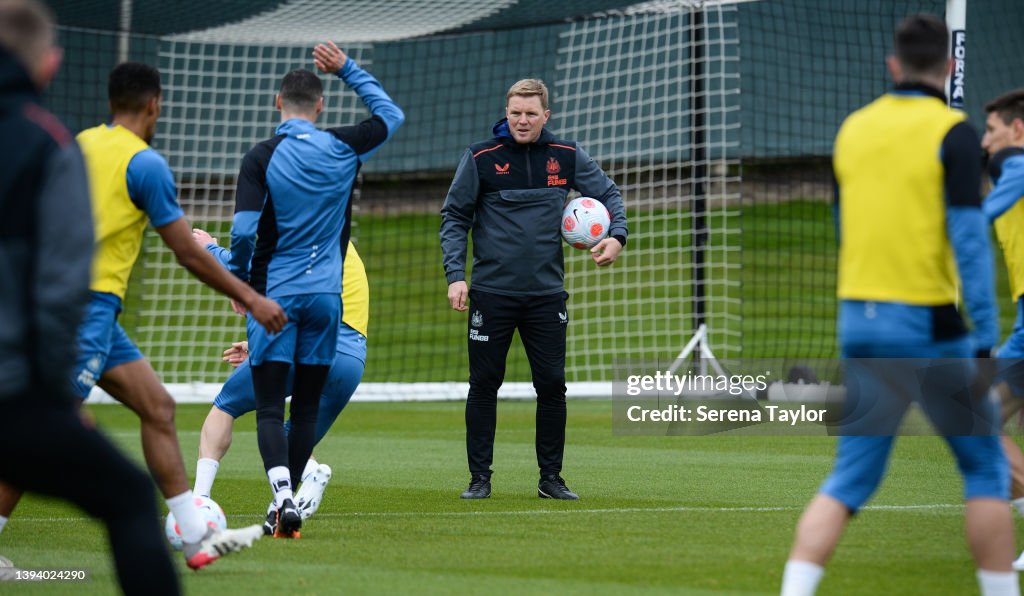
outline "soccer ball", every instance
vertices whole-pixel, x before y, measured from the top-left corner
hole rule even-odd
[[[221,506],[208,497],[198,496],[194,496],[194,502],[199,509],[207,525],[213,529],[223,530],[227,528],[226,516]],[[165,534],[172,547],[176,550],[181,550],[183,547],[183,542],[178,525],[173,513],[168,513],[165,524]]]
[[[598,200],[587,197],[579,197],[569,202],[563,212],[561,231],[563,239],[571,246],[578,249],[590,249],[606,237],[610,226],[610,215],[606,207]]]

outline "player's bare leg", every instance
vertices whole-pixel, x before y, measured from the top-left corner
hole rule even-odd
[[[11,515],[16,507],[22,496],[23,492],[19,489],[5,483],[0,482],[0,517],[4,523]],[[4,528],[0,525],[0,532]]]
[[[1001,438],[1001,444],[1006,455],[1010,469],[1010,501],[1013,507],[1019,514],[1024,515],[1024,454],[1014,438],[1004,434]],[[1008,424],[1013,416],[1019,412],[1024,403],[1024,396],[1014,395],[1008,384],[1004,382],[995,387],[999,398],[1001,418],[1004,425]],[[1024,570],[1024,552],[1011,564],[1015,570]]]
[[[230,447],[232,440],[232,434],[234,418],[218,408],[212,407],[205,420],[201,432],[199,450],[199,457],[212,459],[218,461],[222,459]]]
[[[117,366],[105,372],[99,382],[99,386],[138,415],[140,419],[143,451],[148,466],[179,523],[185,543],[184,554],[189,568],[198,569],[210,564],[226,553],[240,551],[262,536],[262,528],[256,525],[235,530],[216,531],[206,527],[188,489],[186,475],[174,423],[175,402],[162,386],[155,372],[144,358]]]
[[[811,501],[802,515],[796,529],[796,537],[789,559],[810,562],[822,567],[829,560],[850,517],[850,512],[846,506],[831,496],[818,494]]]
[[[167,498],[182,494],[189,489],[174,422],[175,402],[162,385],[148,361],[142,359],[117,366],[103,373],[98,385],[140,417],[142,443],[145,460],[162,494]]]
[[[1004,434],[1000,439],[1010,465],[1011,477],[1011,501],[1024,497],[1024,453],[1014,439]]]
[[[1014,551],[1013,526],[1012,516],[1005,500],[989,498],[968,499],[965,512],[967,542],[979,570],[1002,572],[1010,572]]]
[[[193,489],[194,494],[210,497],[212,489],[219,467],[219,463],[231,446],[234,417],[214,406],[207,415],[201,431],[199,449],[199,457],[196,464],[195,482]]]
[[[1005,435],[1000,439],[1010,465],[1011,477],[1011,502],[1024,497],[1024,453],[1014,439]],[[1014,395],[1006,382],[1000,384],[995,388],[999,398],[1001,419],[1004,426],[1009,423],[1010,419],[1024,407],[1024,396]],[[1018,511],[1024,515],[1024,509],[1018,506]]]
[[[810,502],[798,522],[794,544],[784,570],[781,592],[782,596],[803,596],[814,594],[824,573],[824,566],[831,557],[847,523],[851,517],[850,511],[843,503],[828,495],[819,493]]]
[[[1024,395],[1014,395],[1008,384],[1004,382],[996,386],[995,389],[999,398],[1001,419],[1004,424],[1008,422],[1013,415],[1021,410],[1024,406]]]

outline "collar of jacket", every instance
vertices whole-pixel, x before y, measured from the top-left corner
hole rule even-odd
[[[507,118],[502,118],[493,125],[492,130],[494,137],[509,146],[521,146],[516,141],[509,130]],[[547,128],[543,128],[538,139],[528,145],[544,145],[553,142],[556,138]]]
[[[1021,156],[1024,156],[1024,148],[1020,147],[1012,146],[1001,149],[988,159],[987,158],[986,169],[993,184],[997,182],[1001,175],[1002,166],[1008,159]]]
[[[939,99],[944,103],[948,103],[945,94],[940,90],[926,84],[915,82],[897,83],[893,88],[893,93],[900,95],[922,95]]]
[[[14,55],[0,47],[0,109],[6,110],[15,105],[28,101],[39,102],[40,93],[31,79],[27,70]]]
[[[279,124],[275,131],[278,135],[282,134],[293,135],[313,132],[317,130],[316,125],[308,120],[301,118],[291,118]]]

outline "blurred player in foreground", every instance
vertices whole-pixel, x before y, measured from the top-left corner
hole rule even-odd
[[[315,443],[319,443],[351,398],[362,378],[366,357],[366,340],[369,310],[369,288],[364,266],[353,244],[349,242],[345,258],[342,295],[343,314],[339,330],[335,357],[321,396],[316,424]],[[256,408],[251,369],[248,359],[248,342],[235,342],[224,354],[224,360],[237,367],[218,394],[202,428],[194,489],[195,494],[209,497],[221,461],[231,445],[233,421]],[[294,497],[303,520],[308,519],[317,511],[332,473],[330,466],[317,463],[311,456],[301,476],[301,486]],[[230,260],[229,251],[217,245],[217,241],[204,231],[193,230],[194,240],[225,264]],[[272,535],[277,531],[276,509],[272,500],[263,529],[265,534]],[[293,380],[290,374],[287,389],[291,393]],[[286,432],[291,424],[285,422]]]
[[[993,286],[993,259],[980,202],[981,153],[977,134],[960,111],[949,110],[941,90],[952,65],[948,50],[948,32],[942,20],[930,15],[911,15],[900,24],[895,35],[895,55],[886,60],[896,88],[846,118],[836,138],[833,159],[840,213],[839,295],[839,337],[847,375],[865,359],[946,358],[966,378],[973,374],[975,349],[987,353],[999,338]],[[934,424],[968,416],[987,422],[988,432],[963,437],[944,433],[964,480],[967,543],[976,562],[978,583],[984,595],[1020,593],[1016,573],[1012,570],[1013,546],[1012,520],[1008,503],[1009,468],[997,435],[998,417],[994,403],[970,395],[961,405],[928,391],[921,402]],[[847,523],[874,493],[883,478],[895,437],[884,433],[853,435],[844,419],[833,471],[801,516],[783,579],[783,596],[813,594]],[[864,390],[861,413],[868,419],[883,413],[883,428],[898,424],[909,403],[889,393]],[[868,369],[856,378],[860,387],[888,389],[890,381]],[[974,326],[972,338],[955,307],[959,282]]]
[[[1003,364],[1006,383],[998,387],[1003,407],[1002,412],[1004,423],[1024,405],[1024,203],[1020,200],[1024,195],[1024,88],[999,96],[986,104],[986,130],[982,138],[982,147],[988,156],[987,169],[993,187],[983,203],[983,211],[994,227],[1006,262],[1012,297],[1017,306],[1017,316],[1011,335],[997,351],[997,358],[1009,360]],[[1011,466],[1011,496],[1013,507],[1024,516],[1024,455],[1014,439],[1004,435],[1002,441]],[[1024,554],[1014,562],[1014,569],[1024,569]]]
[[[104,522],[121,589],[127,594],[178,594],[178,580],[157,520],[157,510],[150,479],[79,415],[79,404],[69,381],[75,356],[75,332],[86,308],[93,251],[93,225],[85,166],[80,151],[64,126],[39,105],[40,93],[55,76],[62,57],[48,10],[33,0],[0,0],[0,152],[6,159],[0,174],[0,443],[0,478],[9,483],[5,504],[10,511],[22,489],[67,499]],[[0,580],[15,580],[17,571],[0,556]]]
[[[296,538],[303,521],[293,499],[293,487],[297,486],[314,445],[320,397],[336,353],[337,333],[342,314],[341,299],[344,253],[350,235],[352,190],[360,167],[393,135],[405,117],[377,80],[331,43],[317,45],[313,51],[314,64],[321,72],[337,74],[363,101],[373,116],[356,125],[320,130],[315,124],[324,104],[322,83],[314,73],[300,68],[285,75],[275,102],[282,115],[273,137],[254,146],[243,158],[238,179],[228,269],[262,293],[281,301],[291,320],[280,333],[268,334],[250,318],[246,327],[257,410],[257,440],[278,513],[277,534]],[[290,371],[294,376],[290,408],[291,426],[287,435],[284,430],[284,413]]]

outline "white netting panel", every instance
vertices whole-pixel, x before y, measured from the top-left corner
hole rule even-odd
[[[275,45],[292,45],[332,39],[344,43],[385,41],[418,37],[456,28],[490,15],[515,4],[515,0],[499,0],[487,2],[468,2],[464,0],[438,0],[430,2],[415,0],[393,0],[386,2],[375,0],[293,0],[278,8],[231,24],[179,35],[178,39],[222,43],[257,43]]]
[[[720,357],[738,353],[740,333],[738,126],[738,34],[734,6],[712,5],[706,9],[706,45],[703,77],[706,121],[704,175],[706,206],[702,212],[695,211],[695,166],[691,132],[695,83],[691,76],[693,28],[689,2],[658,2],[658,12],[577,22],[562,36],[553,108],[560,133],[579,142],[618,184],[630,213],[628,246],[612,270],[598,270],[587,255],[572,251],[566,262],[567,287],[572,297],[572,318],[566,372],[570,381],[607,378],[608,352],[626,360],[672,360],[694,332],[694,244],[697,231],[708,233],[704,264],[705,317],[712,347]],[[695,230],[698,214],[704,216],[705,228]]]

